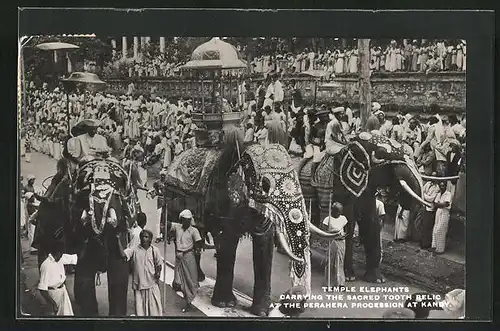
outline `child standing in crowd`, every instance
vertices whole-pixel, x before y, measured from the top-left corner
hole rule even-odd
[[[440,190],[436,197],[434,201],[434,205],[436,209],[435,222],[432,234],[432,249],[434,250],[434,254],[440,254],[444,253],[445,249],[446,241],[446,237],[448,229],[448,225],[450,217],[451,199],[451,192],[447,190],[447,182],[439,182],[439,188]]]
[[[344,264],[345,246],[345,234],[343,230],[344,226],[348,223],[347,219],[343,214],[343,208],[342,204],[338,202],[333,202],[331,209],[331,216],[326,217],[323,221],[323,223],[327,228],[329,232],[334,232],[338,234],[336,238],[332,240],[329,246],[329,253],[326,258],[328,259],[325,268],[325,281],[328,286],[344,286],[345,284]]]

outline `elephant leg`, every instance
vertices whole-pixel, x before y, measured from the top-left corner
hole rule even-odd
[[[127,316],[127,297],[129,274],[129,263],[120,258],[116,258],[114,254],[110,256],[108,263],[108,268],[107,272],[108,284],[109,316]]]
[[[236,304],[236,298],[233,293],[232,289],[234,276],[234,267],[236,255],[236,251],[239,239],[236,233],[229,233],[225,230],[220,234],[218,239],[217,262],[217,270],[215,287],[211,302],[214,306],[221,307],[234,307]]]
[[[354,231],[357,219],[354,214],[352,204],[344,204],[344,215],[349,220],[345,228],[346,234],[345,245],[344,270],[346,281],[355,281],[356,279],[353,266],[353,247],[354,241],[353,237],[354,235]]]
[[[385,280],[380,271],[381,253],[381,227],[379,222],[376,218],[375,214],[371,215],[366,215],[360,220],[359,225],[360,236],[363,240],[364,250],[365,250],[366,268],[364,279],[369,282],[378,283],[384,283]]]
[[[274,248],[273,245],[273,232],[271,227],[271,230],[261,235],[252,235],[253,252],[254,274],[254,282],[253,301],[251,311],[255,315],[263,317],[268,315],[271,301],[270,297],[271,285],[271,277],[273,253]]]
[[[97,267],[90,258],[84,258],[79,260],[76,266],[74,282],[74,290],[75,300],[81,309],[81,315],[84,317],[89,317],[98,316],[98,305],[96,297],[95,278],[97,271]]]

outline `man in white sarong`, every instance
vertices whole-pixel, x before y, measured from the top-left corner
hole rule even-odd
[[[51,252],[40,267],[40,280],[38,286],[38,288],[41,294],[52,306],[54,314],[60,316],[73,316],[73,312],[71,303],[65,284],[66,277],[64,265],[76,265],[78,259],[76,254],[63,254],[64,246],[63,242],[56,242],[51,250]]]
[[[179,214],[179,219],[183,224],[167,222],[167,233],[172,234],[175,238],[176,257],[175,266],[175,274],[174,279],[178,278],[180,287],[187,305],[183,308],[183,312],[191,310],[191,303],[194,299],[199,286],[198,267],[195,256],[200,254],[203,243],[203,241],[198,230],[192,225],[193,221],[193,216],[190,210],[186,209]]]
[[[124,256],[127,260],[132,259],[133,270],[132,275],[132,289],[134,290],[135,304],[135,310],[136,316],[162,316],[163,312],[161,296],[158,282],[161,274],[162,266],[164,262],[159,249],[151,244],[153,235],[151,231],[145,229],[140,232],[140,245],[122,250],[120,239],[119,241],[120,251],[124,252]]]

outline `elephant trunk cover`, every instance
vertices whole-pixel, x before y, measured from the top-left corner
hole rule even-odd
[[[93,230],[97,235],[102,234],[105,225],[109,207],[112,196],[113,196],[114,190],[111,186],[107,186],[106,188],[97,190],[94,183],[91,186],[91,191],[89,195],[89,212],[91,219],[91,225]],[[101,214],[101,219],[99,220],[96,219],[96,213]],[[115,226],[117,224],[111,224]]]

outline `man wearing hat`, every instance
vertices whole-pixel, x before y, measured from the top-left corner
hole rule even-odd
[[[67,152],[71,158],[78,163],[86,161],[97,156],[101,153],[108,153],[110,150],[105,138],[97,133],[97,130],[99,126],[99,121],[88,119],[80,122],[72,129],[73,138],[69,139],[67,145]],[[83,133],[79,134],[78,133],[83,131]]]
[[[203,241],[198,230],[192,226],[193,220],[193,216],[190,210],[186,209],[179,214],[180,224],[167,221],[167,233],[172,234],[175,238],[176,259],[175,264],[175,273],[178,277],[174,276],[174,280],[180,280],[180,288],[186,301],[186,305],[182,311],[185,312],[191,309],[191,303],[194,299],[199,286],[198,273],[198,266],[196,260],[196,255],[199,255],[203,246]]]

